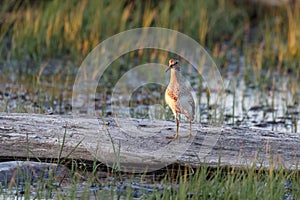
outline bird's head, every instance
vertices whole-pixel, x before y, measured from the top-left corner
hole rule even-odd
[[[171,69],[176,69],[174,70],[180,71],[180,68],[179,61],[175,59],[170,59],[169,62],[169,67],[166,71],[166,72]]]

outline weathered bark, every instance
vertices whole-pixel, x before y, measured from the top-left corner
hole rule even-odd
[[[196,167],[204,163],[209,166],[217,166],[219,162],[220,166],[248,167],[254,165],[258,167],[271,167],[279,168],[296,169],[300,163],[300,136],[296,133],[276,133],[271,131],[237,127],[218,127],[209,125],[193,124],[193,130],[194,138],[183,137],[189,135],[189,123],[181,123],[179,131],[180,139],[171,142],[165,137],[174,135],[176,126],[174,122],[166,121],[156,121],[136,119],[116,119],[111,118],[97,119],[95,117],[29,114],[14,114],[0,113],[0,157],[7,157],[58,158],[65,131],[65,142],[61,157],[67,157],[70,152],[69,158],[91,160],[97,159],[111,166],[120,163],[121,170],[155,170],[175,162],[183,165],[187,164]]]

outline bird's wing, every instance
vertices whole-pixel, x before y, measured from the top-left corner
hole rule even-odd
[[[191,120],[195,119],[194,118],[194,115],[195,103],[191,93],[188,89],[189,88],[182,88],[184,89],[180,91],[179,105],[181,113],[185,115],[185,116]]]

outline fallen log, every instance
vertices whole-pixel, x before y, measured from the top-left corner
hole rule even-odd
[[[171,142],[166,138],[175,134],[175,122],[169,121],[142,119],[128,119],[98,118],[91,116],[51,115],[15,113],[0,113],[0,157],[48,158],[52,159],[63,158],[91,160],[97,159],[111,167],[117,167],[121,170],[150,171],[172,164],[188,165],[193,167],[197,167],[204,164],[213,167],[218,166],[247,167],[251,166],[269,168],[298,169],[300,162],[300,133],[286,133],[242,127],[217,126],[193,123],[193,138],[184,137],[189,134],[189,124],[181,123],[179,131],[180,139]]]

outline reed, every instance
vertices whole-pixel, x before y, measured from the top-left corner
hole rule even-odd
[[[217,41],[223,42],[230,41],[231,45],[239,46],[246,45],[244,36],[249,28],[249,24],[255,29],[261,30],[250,36],[253,44],[262,44],[264,49],[257,54],[273,67],[278,62],[279,67],[287,62],[293,62],[300,56],[298,43],[300,15],[296,10],[299,6],[299,2],[282,8],[272,8],[267,11],[259,8],[256,14],[259,18],[258,24],[251,22],[251,8],[229,1],[206,1],[202,0],[195,3],[188,3],[182,0],[174,2],[170,0],[161,2],[139,1],[133,2],[112,0],[108,1],[85,0],[76,2],[69,0],[63,1],[55,0],[35,2],[27,1],[4,2],[0,14],[5,17],[0,27],[0,37],[3,41],[0,46],[1,54],[1,60],[11,59],[40,61],[51,58],[67,58],[79,63],[98,43],[111,36],[131,28],[154,26],[169,28],[180,31],[195,39],[205,46],[212,49]]]

